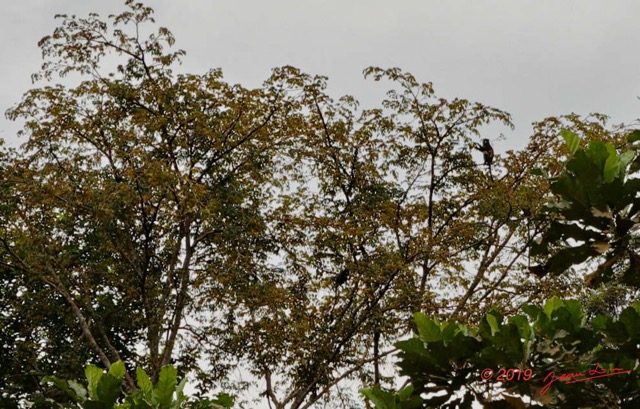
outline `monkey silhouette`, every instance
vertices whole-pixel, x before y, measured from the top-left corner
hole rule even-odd
[[[486,138],[482,140],[482,144],[477,144],[476,143],[475,148],[483,153],[484,165],[489,166],[492,164],[494,157],[494,151],[490,143],[489,139],[486,139]]]

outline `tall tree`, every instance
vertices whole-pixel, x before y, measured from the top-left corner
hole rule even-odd
[[[79,360],[95,357],[107,368],[117,360],[146,365],[154,379],[162,366],[176,359],[180,332],[199,331],[192,324],[195,313],[216,313],[217,306],[202,301],[203,288],[223,285],[225,277],[233,276],[238,280],[251,280],[273,245],[264,234],[265,225],[261,211],[268,193],[277,152],[287,137],[278,130],[287,107],[282,86],[275,80],[270,88],[251,90],[223,83],[219,69],[200,75],[173,75],[171,68],[184,52],[164,52],[175,40],[165,27],[145,39],[138,35],[151,20],[152,9],[128,0],[129,11],[112,17],[112,27],[92,15],[87,18],[60,16],[63,24],[40,42],[46,62],[35,79],[77,73],[83,81],[75,89],[53,84],[27,92],[22,102],[8,112],[9,119],[24,118],[27,141],[2,170],[2,248],[3,278],[13,286],[11,319],[29,318],[27,325],[17,322],[16,350],[29,349],[28,360],[39,374],[45,366],[72,376],[83,367],[67,356],[74,353]],[[101,73],[102,58],[109,54],[122,58],[115,73]],[[187,369],[196,357],[182,356]],[[129,389],[135,387],[128,373],[125,377]],[[84,341],[79,345],[75,338],[81,334]],[[54,352],[67,348],[62,355]]]
[[[532,217],[548,191],[548,180],[528,172],[539,163],[555,163],[556,142],[546,130],[561,122],[544,121],[524,151],[498,154],[489,168],[473,152],[484,126],[495,122],[511,125],[507,112],[463,99],[439,99],[430,83],[422,83],[399,69],[368,68],[364,73],[377,81],[389,80],[393,86],[380,108],[361,110],[353,96],[334,100],[326,94],[326,77],[307,75],[292,67],[277,68],[257,90],[225,83],[219,69],[200,75],[173,73],[184,52],[167,50],[175,41],[167,28],[142,38],[152,20],[152,9],[127,0],[128,10],[105,22],[93,14],[86,18],[59,16],[62,25],[40,42],[45,60],[37,80],[70,74],[80,82],[72,88],[50,84],[29,91],[8,117],[24,119],[26,142],[18,151],[3,151],[1,160],[0,239],[2,322],[0,337],[17,340],[2,356],[2,387],[7,394],[37,389],[40,375],[53,372],[64,378],[77,378],[86,361],[99,361],[107,368],[117,360],[146,368],[153,379],[168,362],[198,378],[200,391],[208,391],[238,366],[252,373],[266,399],[276,408],[306,408],[324,399],[350,399],[340,389],[347,381],[385,383],[384,363],[396,338],[412,331],[410,316],[416,310],[472,321],[495,305],[511,305],[514,292],[526,289],[523,299],[533,293],[524,253],[530,240],[544,225]],[[129,374],[124,375],[126,386],[136,388]],[[573,117],[576,129],[589,123]]]
[[[532,253],[544,258],[544,263],[532,267],[532,271],[541,276],[566,274],[576,267],[588,286],[597,288],[582,306],[578,300],[563,301],[555,296],[547,300],[543,307],[529,304],[521,307],[526,314],[513,315],[507,319],[496,309],[489,312],[474,326],[453,322],[443,322],[420,313],[414,314],[418,330],[415,337],[397,344],[401,352],[400,373],[411,378],[412,385],[395,394],[374,387],[362,391],[378,408],[467,407],[479,402],[485,407],[563,407],[636,408],[639,394],[637,372],[639,350],[637,321],[640,306],[637,302],[640,272],[637,251],[638,214],[640,207],[637,196],[640,185],[637,177],[640,161],[638,155],[640,131],[603,133],[609,141],[593,140],[599,132],[585,132],[586,139],[592,139],[587,148],[581,149],[582,140],[574,133],[565,129],[561,132],[566,142],[569,161],[551,180],[551,190],[556,195],[541,211],[541,218],[549,220],[542,232],[530,246]],[[598,306],[594,299],[609,292],[612,285],[619,289],[620,298],[610,305]],[[597,125],[591,131],[604,129]]]

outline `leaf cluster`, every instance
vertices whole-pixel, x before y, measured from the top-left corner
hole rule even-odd
[[[233,400],[229,395],[221,394],[215,399],[206,399],[188,400],[184,393],[186,378],[177,383],[177,370],[171,365],[163,366],[155,385],[142,368],[136,368],[137,383],[138,389],[130,394],[123,393],[121,385],[125,374],[125,365],[121,360],[113,363],[106,373],[99,367],[92,365],[85,366],[85,374],[87,382],[86,386],[74,380],[66,380],[50,375],[43,378],[42,382],[52,384],[67,395],[71,403],[59,403],[49,398],[42,398],[35,402],[35,407],[60,408],[105,409],[177,409],[181,408],[200,409],[215,409],[232,408]]]
[[[415,315],[418,336],[398,343],[400,374],[408,377],[412,385],[395,394],[376,388],[363,390],[363,394],[371,399],[378,408],[414,408],[418,407],[471,408],[474,401],[491,408],[532,407],[565,408],[571,407],[624,408],[635,407],[640,396],[640,377],[637,373],[640,335],[637,324],[640,314],[640,303],[636,303],[624,310],[618,319],[607,315],[599,315],[588,321],[579,301],[551,298],[542,309],[531,304],[521,308],[524,313],[506,317],[494,310],[485,315],[478,327],[448,321],[440,322],[421,313]],[[615,368],[632,371],[616,376],[594,379],[582,383],[572,384],[558,381],[547,387],[550,374],[584,373],[597,367],[609,370]],[[523,371],[531,369],[532,378],[496,381],[499,368]],[[490,380],[483,379],[485,367],[494,371]]]
[[[573,266],[597,259],[598,265],[586,278],[587,283],[593,286],[603,283],[614,282],[636,287],[640,286],[640,257],[637,253],[637,229],[640,207],[637,196],[640,184],[636,174],[640,164],[637,153],[638,130],[628,133],[626,143],[618,149],[610,142],[593,141],[584,149],[579,149],[580,139],[574,132],[564,130],[562,134],[572,155],[561,174],[553,178],[551,189],[557,198],[545,208],[544,214],[550,223],[549,227],[531,246],[531,256],[548,256],[544,263],[533,268],[535,274],[542,276],[549,273],[558,275]]]

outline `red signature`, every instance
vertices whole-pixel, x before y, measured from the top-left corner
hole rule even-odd
[[[580,372],[561,374],[557,377],[555,372],[548,373],[544,379],[545,385],[540,391],[540,395],[544,395],[556,381],[564,382],[566,384],[576,383],[598,378],[606,377],[629,373],[633,370],[625,370],[621,368],[613,368],[609,370],[604,368],[600,368],[598,363],[594,369],[589,370],[585,373]]]

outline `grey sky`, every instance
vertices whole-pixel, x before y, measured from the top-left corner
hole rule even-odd
[[[510,112],[516,125],[515,131],[504,131],[508,139],[501,143],[503,149],[522,146],[530,132],[530,123],[550,115],[598,112],[610,115],[615,122],[629,122],[640,117],[640,34],[636,26],[640,15],[640,1],[540,0],[478,0],[470,1],[402,0],[390,1],[368,0],[215,0],[149,0],[145,3],[155,9],[157,22],[173,31],[179,47],[187,51],[181,71],[202,73],[211,68],[222,67],[227,80],[257,87],[268,75],[272,67],[288,64],[296,66],[309,73],[329,75],[330,91],[335,97],[347,93],[353,95],[366,106],[376,105],[386,88],[362,78],[362,69],[370,65],[397,66],[411,72],[421,81],[432,81],[438,94],[447,98],[462,97],[492,105]],[[23,0],[4,4],[0,20],[3,57],[0,63],[0,110],[4,111],[20,99],[21,94],[31,87],[29,75],[39,67],[41,57],[36,42],[55,28],[54,13],[85,15],[92,10],[105,16],[122,9],[123,2],[99,0]],[[1,118],[0,136],[13,141],[18,127]]]
[[[352,94],[366,107],[377,104],[386,89],[379,84],[363,79],[361,70],[370,65],[397,66],[411,72],[421,81],[432,81],[439,96],[468,98],[506,110],[513,115],[516,130],[503,130],[507,139],[497,145],[498,152],[522,146],[530,133],[530,123],[548,116],[574,112],[581,114],[599,112],[611,115],[614,122],[630,122],[640,117],[640,32],[640,0],[469,0],[463,1],[443,0],[146,0],[146,4],[154,8],[156,21],[174,32],[178,47],[187,51],[181,71],[201,74],[212,68],[221,67],[228,81],[251,87],[259,85],[269,74],[272,67],[290,64],[310,73],[328,75],[331,95]],[[41,64],[37,40],[51,32],[57,23],[52,17],[58,13],[84,15],[93,11],[105,16],[123,10],[123,0],[22,0],[3,2],[0,23],[2,54],[0,61],[0,111],[4,112],[18,101],[31,86],[30,76]],[[13,144],[18,127],[1,116],[0,136]]]

